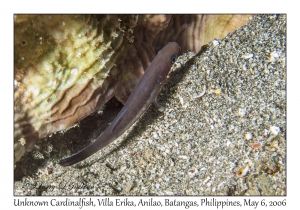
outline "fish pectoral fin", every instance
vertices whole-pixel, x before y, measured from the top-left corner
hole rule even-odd
[[[117,131],[116,130],[119,126],[125,119],[124,118],[124,113],[126,113],[126,108],[124,107],[113,122],[112,123],[111,132]]]
[[[114,132],[118,126],[119,124],[120,126],[120,124],[122,120],[123,119],[121,119],[117,121],[112,125],[111,132]]]

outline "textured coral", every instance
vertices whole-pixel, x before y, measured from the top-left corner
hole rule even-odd
[[[16,15],[14,22],[14,43],[15,104],[14,108],[15,114],[15,132],[14,136],[15,156],[15,161],[19,160],[26,150],[30,151],[37,140],[57,131],[63,130],[71,126],[99,108],[114,96],[124,104],[135,85],[158,51],[169,41],[177,41],[183,52],[187,50],[198,51],[202,45],[215,38],[222,38],[229,32],[234,30],[245,23],[250,15],[129,15]]]
[[[35,15],[23,17],[18,21],[19,16],[16,17],[15,33],[15,141],[16,151],[21,151],[19,157],[23,152],[21,148],[30,151],[35,141],[56,131],[62,130],[77,122],[101,106],[112,97],[121,75],[115,66],[117,56],[125,52],[125,47],[129,42],[123,38],[130,27],[128,23],[122,25],[118,16],[63,15]],[[17,143],[19,139],[23,140],[24,147]]]

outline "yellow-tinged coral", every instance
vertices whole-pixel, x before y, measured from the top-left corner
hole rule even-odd
[[[126,46],[129,43],[123,40],[127,29],[125,24],[121,24],[118,16],[86,15],[15,15],[15,43],[14,47],[15,77],[15,144],[21,144],[18,140],[22,138],[26,140],[25,149],[30,150],[36,140],[56,131],[62,130],[68,127],[82,119],[105,103],[105,102],[98,101],[99,97],[98,91],[104,95],[110,85],[106,85],[117,78],[117,69],[113,69],[116,59]],[[105,100],[107,101],[113,95],[107,95]]]

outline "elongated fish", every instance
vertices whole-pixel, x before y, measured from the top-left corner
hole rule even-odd
[[[142,115],[152,102],[154,102],[160,90],[166,79],[171,67],[177,56],[180,50],[179,45],[175,42],[170,42],[162,49],[158,53],[147,69],[142,77],[132,92],[130,96],[126,102],[124,106],[117,116],[105,131],[91,144],[85,148],[69,157],[63,159],[58,163],[62,166],[69,166],[79,162],[87,158],[116,139],[126,131],[130,127],[134,124],[138,118]]]

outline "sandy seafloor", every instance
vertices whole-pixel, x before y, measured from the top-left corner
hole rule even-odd
[[[34,151],[26,155],[16,164],[14,179],[14,195],[21,195],[221,195],[286,195],[286,22],[286,15],[256,15],[247,24],[221,40],[215,40],[207,45],[198,53],[188,52],[180,56],[170,74],[166,84],[158,97],[158,101],[164,108],[156,108],[153,104],[134,126],[117,140],[81,163],[68,167],[62,167],[58,165],[59,160],[72,154],[90,144],[109,124],[121,108],[115,101],[111,101],[102,112],[93,114],[68,131],[55,134],[43,140],[35,146]]]

